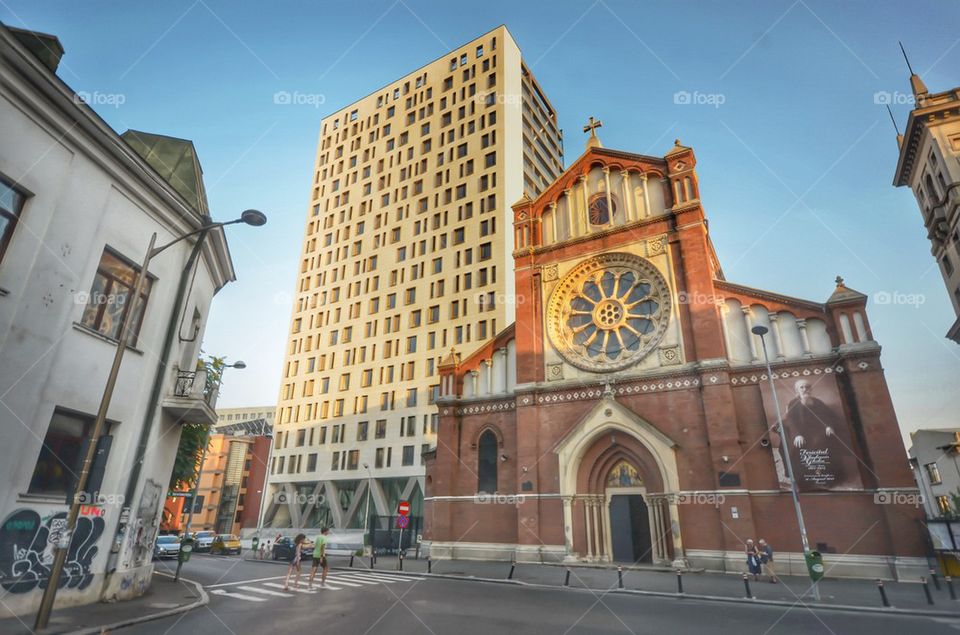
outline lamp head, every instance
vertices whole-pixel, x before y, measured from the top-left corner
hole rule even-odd
[[[751,332],[756,335],[763,336],[769,332],[769,329],[766,327],[761,325],[757,325],[751,328]]]
[[[232,367],[238,369],[242,369],[246,368],[246,366],[245,362],[238,360],[238,361],[230,365]]]
[[[267,221],[267,217],[260,211],[252,209],[248,209],[241,213],[240,220],[245,224],[256,227],[263,226]]]

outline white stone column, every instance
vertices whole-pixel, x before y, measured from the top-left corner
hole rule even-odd
[[[589,192],[588,175],[582,175],[578,178],[581,184],[583,204],[582,213],[579,215],[581,219],[583,230],[582,234],[586,234],[590,232],[589,206]]]
[[[733,359],[733,349],[728,325],[727,321],[730,310],[729,305],[724,301],[720,308],[721,318],[721,323],[728,359]]]
[[[558,240],[558,218],[557,214],[558,210],[558,206],[556,201],[549,203],[551,223],[551,243],[555,244]]]
[[[507,347],[501,347],[494,354],[494,392],[501,394],[507,392]]]
[[[592,559],[594,554],[593,551],[593,543],[592,545],[593,537],[591,511],[592,503],[589,499],[581,501],[584,503],[586,548],[586,556],[588,559]]]
[[[602,555],[600,540],[600,521],[598,517],[599,506],[595,499],[591,499],[591,516],[594,529],[593,535],[594,543],[594,554],[599,557]]]
[[[757,336],[752,333],[753,322],[751,309],[747,306],[743,306],[741,309],[745,317],[747,336],[750,348],[751,360],[753,362],[759,361],[759,357],[756,342],[756,338]]]
[[[674,550],[674,566],[678,567],[682,567],[686,566],[686,558],[683,549],[682,537],[680,528],[678,507],[674,499],[669,502],[669,523]]]
[[[799,330],[804,357],[812,357],[812,353],[810,349],[809,339],[807,331],[807,324],[806,319],[797,319],[797,325]]]
[[[602,169],[605,181],[605,190],[608,213],[608,225],[613,228],[614,225],[614,213],[611,194],[610,171],[608,167],[604,166]]]
[[[641,174],[642,183],[645,209],[644,210],[643,218],[647,218],[651,216],[652,212],[651,208],[648,187],[648,177],[646,173]]]
[[[779,360],[783,360],[787,357],[785,355],[781,327],[779,321],[779,315],[775,312],[770,312],[768,316],[771,323],[773,334],[772,340],[776,349],[775,352],[775,357]]]
[[[566,210],[568,238],[572,238],[578,235],[576,227],[576,215],[573,206],[573,201],[572,190],[568,188],[564,190],[564,194],[566,203]]]
[[[476,369],[470,371],[472,392],[470,396],[474,397],[478,395],[479,383],[479,371]]]
[[[625,222],[630,223],[638,218],[634,215],[632,196],[630,190],[630,185],[629,170],[623,170],[620,172],[621,178],[621,193],[624,203],[624,210]]]

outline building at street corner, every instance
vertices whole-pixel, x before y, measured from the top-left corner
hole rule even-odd
[[[161,532],[180,534],[186,530],[189,522],[189,531],[211,530],[218,533],[239,535],[242,528],[253,528],[257,526],[264,483],[266,476],[272,438],[272,422],[275,406],[217,409],[217,423],[210,432],[209,442],[199,474],[196,498],[193,502],[193,515],[190,519],[191,491],[171,492],[165,501]]]
[[[701,202],[694,151],[679,142],[661,158],[602,148],[593,126],[586,151],[543,193],[514,203],[516,321],[466,357],[452,351],[441,366],[437,449],[427,457],[424,542],[432,557],[511,559],[526,561],[637,562],[744,571],[744,541],[763,537],[778,551],[779,571],[806,572],[784,463],[787,451],[794,467],[812,547],[822,552],[829,575],[918,576],[926,571],[919,508],[899,494],[916,492],[866,309],[866,297],[839,280],[826,302],[804,300],[727,281],[713,246]],[[787,438],[776,435],[776,415],[760,337],[750,331],[763,325]]]
[[[894,178],[894,186],[907,186],[914,192],[931,245],[931,253],[937,262],[957,318],[945,336],[960,344],[960,116],[960,87],[932,94],[921,78],[911,70],[910,82],[915,104],[909,115],[903,135],[898,134],[899,155]]]
[[[117,134],[55,73],[62,50],[56,37],[0,26],[0,396],[0,594],[3,598],[1,616],[36,612],[62,530],[118,341],[120,325],[135,276],[154,231],[160,245],[199,228],[209,214],[197,154],[191,141],[133,131]],[[152,552],[183,423],[214,424],[216,388],[196,363],[213,295],[235,276],[224,233],[211,230],[193,267],[187,267],[194,241],[184,240],[154,257],[107,417],[107,430],[98,443],[83,506],[70,546],[55,608],[140,595],[149,587],[153,571]]]

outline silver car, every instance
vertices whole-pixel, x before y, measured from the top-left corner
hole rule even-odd
[[[162,535],[157,537],[154,549],[154,558],[160,558],[177,557],[180,550],[180,538],[175,535]]]

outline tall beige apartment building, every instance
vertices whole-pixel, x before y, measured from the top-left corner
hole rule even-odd
[[[324,118],[322,122],[278,409],[265,521],[267,526],[363,528],[365,514],[391,515],[399,500],[410,500],[414,517],[420,516],[424,471],[421,455],[436,444],[438,366],[452,349],[465,356],[514,321],[512,204],[526,195],[533,198],[562,172],[562,140],[554,110],[526,65],[512,36],[503,25]]]

